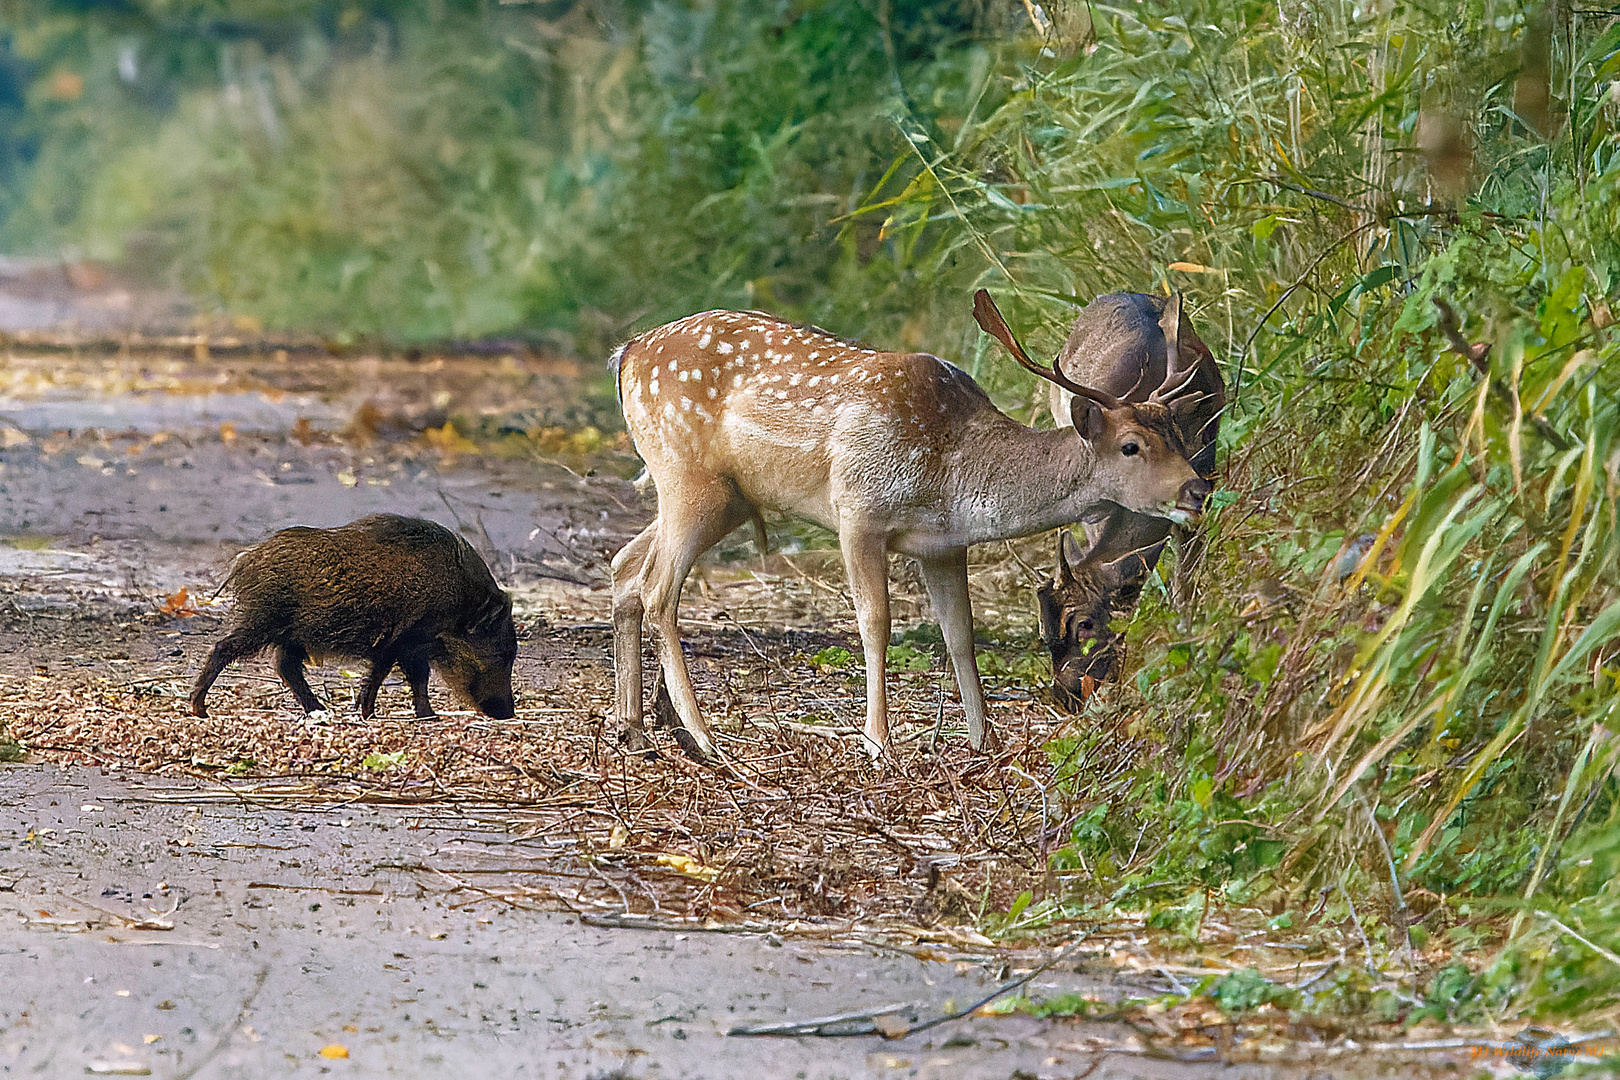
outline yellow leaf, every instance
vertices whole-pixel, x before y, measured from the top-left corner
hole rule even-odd
[[[329,1059],[346,1059],[350,1056],[346,1047],[342,1045],[333,1043],[323,1047],[319,1052],[320,1056]]]
[[[706,881],[713,881],[718,877],[719,869],[706,866],[699,861],[687,855],[676,853],[660,853],[655,856],[655,863],[669,867],[682,874]]]
[[[447,455],[477,453],[477,446],[457,431],[453,423],[448,421],[440,428],[427,428],[422,435],[427,443]]]
[[[1219,274],[1223,272],[1219,269],[1196,263],[1180,261],[1168,263],[1168,269],[1187,273],[1206,274]]]

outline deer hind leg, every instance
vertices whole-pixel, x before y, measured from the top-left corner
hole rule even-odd
[[[957,549],[937,558],[918,558],[923,580],[936,614],[957,681],[968,726],[970,744],[975,751],[984,748],[986,729],[986,707],[974,652],[972,610],[968,589],[966,549]]]
[[[704,761],[716,755],[712,734],[702,717],[681,647],[678,630],[678,608],[681,589],[690,570],[697,558],[756,512],[727,481],[717,479],[696,490],[683,491],[678,504],[670,505],[661,498],[660,514],[643,569],[640,591],[646,614],[658,633],[657,647],[666,690],[685,731],[690,735],[692,745],[682,745],[694,757]],[[639,704],[639,679],[636,686]]]
[[[642,579],[648,556],[657,539],[659,525],[656,520],[617,553],[611,563],[614,637],[613,644],[617,715],[620,741],[631,751],[645,750],[650,745],[645,734],[643,718],[642,630],[644,611],[642,592]]]
[[[886,656],[891,626],[888,586],[886,541],[882,535],[840,530],[840,540],[864,651],[867,686],[867,713],[862,743],[875,760],[890,749],[887,719],[886,684]]]

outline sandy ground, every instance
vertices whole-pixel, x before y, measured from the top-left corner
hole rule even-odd
[[[30,762],[0,767],[0,1074],[255,1077],[272,1075],[640,1077],[1295,1077],[1478,1074],[1467,1050],[1362,1053],[1345,1038],[1303,1064],[1256,1064],[1202,1036],[1166,1049],[1165,1026],[975,1015],[902,1036],[755,1038],[726,1034],[735,1026],[865,1012],[920,1025],[1030,972],[1050,952],[999,949],[947,920],[930,939],[918,924],[942,866],[1002,906],[1025,885],[1059,824],[1013,775],[1036,766],[1053,720],[1018,678],[992,680],[1002,724],[1023,723],[1021,756],[988,765],[960,748],[960,712],[929,671],[898,677],[894,708],[908,748],[890,776],[870,775],[850,736],[861,710],[859,685],[801,659],[791,701],[768,710],[803,722],[749,735],[782,657],[853,642],[848,603],[791,531],[773,537],[779,554],[744,575],[725,568],[752,550],[739,533],[692,586],[690,636],[704,700],[732,699],[723,735],[763,756],[833,762],[839,798],[872,786],[851,842],[812,837],[776,879],[756,867],[743,885],[778,897],[775,923],[726,908],[722,844],[784,845],[805,818],[733,820],[718,840],[667,807],[661,843],[692,854],[612,861],[621,835],[575,828],[479,794],[540,783],[547,724],[564,725],[578,752],[548,783],[573,806],[617,769],[629,781],[751,791],[768,809],[794,781],[763,772],[719,778],[666,755],[656,763],[623,760],[603,727],[609,651],[604,560],[651,517],[630,455],[615,452],[603,383],[565,360],[526,353],[334,359],[305,351],[209,355],[207,347],[71,352],[13,344],[0,375],[0,680],[13,726],[38,746]],[[438,740],[477,742],[466,720],[410,727],[401,686],[384,688],[384,725],[345,719],[310,734],[264,665],[243,664],[220,681],[215,700],[249,735],[227,756],[206,729],[182,724],[183,690],[221,625],[207,598],[240,548],[288,524],[335,525],[381,509],[430,517],[468,536],[515,594],[524,640],[515,679],[530,708],[510,760],[438,775],[425,762],[383,799],[346,755],[387,733],[402,756]],[[169,302],[11,282],[0,265],[0,329],[59,324],[115,335],[139,312],[182,318]],[[1022,990],[1036,998],[1076,992],[1107,1003],[1164,992],[1168,977],[1119,938],[1079,944]],[[341,715],[354,679],[327,666],[313,681]],[[914,588],[896,585],[901,628],[923,615]],[[641,879],[672,866],[687,877],[683,893]],[[128,747],[143,740],[158,776],[134,771]],[[906,813],[904,784],[939,798]],[[647,928],[610,925],[614,909],[638,912]],[[943,731],[949,753],[924,753],[929,728]],[[989,854],[963,851],[962,835],[977,830]]]

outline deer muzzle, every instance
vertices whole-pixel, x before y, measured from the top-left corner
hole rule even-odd
[[[1205,479],[1195,477],[1182,485],[1172,512],[1166,516],[1178,524],[1195,524],[1199,519],[1204,509],[1206,501],[1213,490],[1212,485]]]

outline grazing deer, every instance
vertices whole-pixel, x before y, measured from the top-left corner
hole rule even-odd
[[[1112,294],[1099,297],[1081,311],[1053,367],[1070,379],[1093,385],[1142,407],[1166,414],[1182,453],[1205,481],[1213,478],[1220,415],[1226,400],[1223,380],[1212,354],[1183,313],[1180,294],[1166,298],[1142,294]],[[1087,558],[1119,563],[1119,571],[1138,588],[1158,563],[1167,537],[1177,546],[1178,563],[1171,590],[1179,607],[1190,603],[1193,574],[1202,555],[1202,538],[1181,525],[1110,502],[1093,507],[1082,519],[1088,534]],[[1049,394],[1053,416],[1060,427],[1070,423],[1071,393],[1054,383]]]
[[[1145,578],[1131,575],[1127,560],[1110,562],[1084,554],[1071,532],[1064,528],[1059,534],[1053,579],[1037,588],[1037,599],[1041,639],[1050,651],[1053,671],[1053,697],[1060,707],[1073,711],[1085,702],[1097,685],[1113,676],[1119,657],[1119,637],[1109,628],[1113,616],[1133,608]]]
[[[985,743],[985,705],[974,657],[966,562],[968,545],[1041,532],[1078,519],[1087,508],[1104,500],[1181,521],[1195,521],[1209,488],[1172,444],[1176,437],[1161,412],[1143,410],[1034,364],[1016,343],[983,289],[974,309],[1029,369],[1072,393],[1071,430],[1035,431],[1000,413],[969,375],[930,354],[880,352],[759,313],[711,311],[682,319],[631,339],[612,360],[627,426],[657,491],[658,518],[612,559],[616,708],[627,746],[644,748],[641,624],[652,619],[665,686],[694,757],[711,757],[716,749],[695,697],[677,633],[677,605],[682,584],[698,556],[764,508],[790,512],[832,529],[839,536],[863,645],[867,683],[865,746],[875,757],[889,749],[885,669],[890,623],[886,556],[891,550],[917,559],[952,662],[975,750]]]

